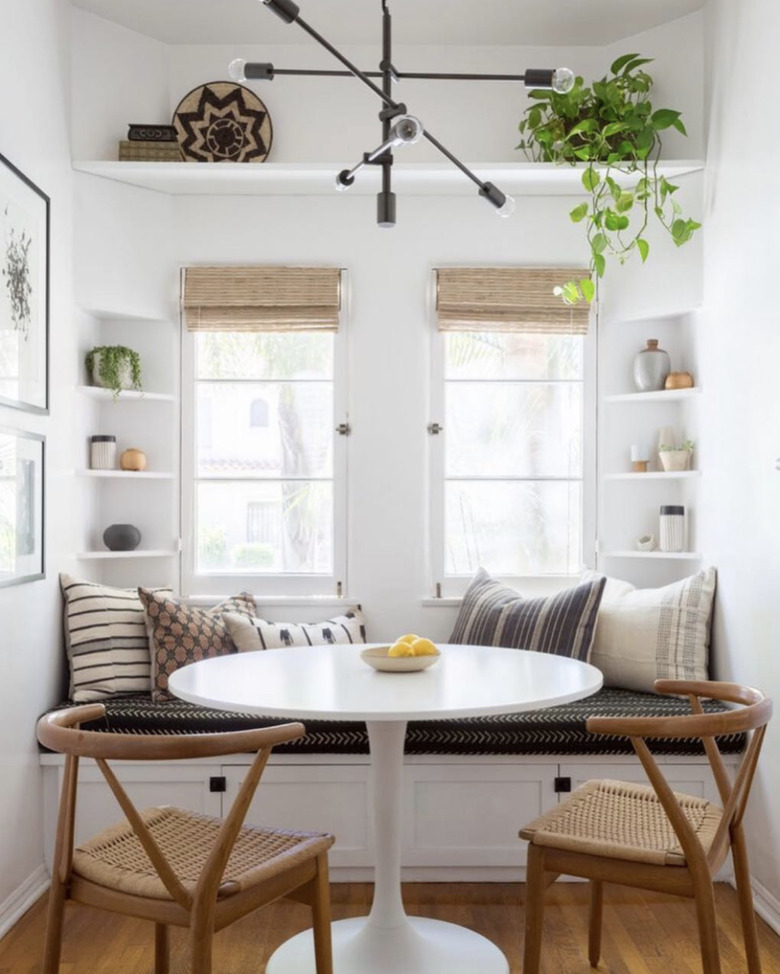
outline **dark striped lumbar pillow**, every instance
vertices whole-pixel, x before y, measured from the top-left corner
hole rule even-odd
[[[450,643],[509,647],[556,654],[586,661],[594,638],[596,619],[606,580],[603,576],[546,597],[527,599],[490,576],[484,569],[480,568],[465,593]]]
[[[114,695],[148,692],[151,682],[151,657],[144,610],[136,589],[119,589],[88,581],[81,581],[63,573],[59,576],[64,599],[64,631],[70,670],[70,697],[75,703],[95,702]],[[159,590],[170,595],[170,589]]]

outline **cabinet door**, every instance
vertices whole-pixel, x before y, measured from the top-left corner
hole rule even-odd
[[[365,765],[319,765],[270,765],[266,767],[246,819],[247,823],[297,830],[330,832],[337,838],[329,854],[331,867],[371,865],[367,783],[369,768]],[[246,767],[233,765],[222,768],[227,784],[223,806],[226,811],[234,800],[246,772]]]
[[[648,779],[639,761],[628,756],[618,762],[564,764],[560,766],[561,777],[570,777],[573,791],[588,780],[609,779],[648,784]],[[711,774],[707,764],[687,764],[659,763],[659,767],[674,791],[703,798],[720,803],[711,784]],[[560,799],[565,800],[569,795],[561,794]]]
[[[133,802],[139,810],[158,805],[175,805],[186,809],[217,816],[221,815],[221,795],[210,791],[210,776],[220,774],[218,765],[204,765],[191,762],[172,764],[153,762],[138,764],[123,762],[112,762],[111,768]],[[81,760],[79,771],[75,833],[75,840],[77,844],[107,827],[122,821],[125,817],[101,773],[92,761]],[[58,793],[62,782],[63,766],[57,769]],[[56,828],[56,810],[51,819]]]
[[[510,764],[426,765],[405,766],[404,789],[404,844],[402,861],[405,866],[523,866],[526,859],[526,844],[517,837],[524,824],[558,803],[553,782],[558,772],[558,764]]]

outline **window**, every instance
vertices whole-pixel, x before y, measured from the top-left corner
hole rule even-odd
[[[439,330],[434,339],[433,417],[441,424],[442,433],[431,436],[432,460],[431,566],[434,582],[442,582],[444,594],[459,594],[479,566],[503,578],[576,574],[583,565],[585,537],[593,537],[592,524],[595,505],[593,443],[595,412],[588,375],[593,361],[593,343],[563,308],[564,320],[558,328],[540,320],[537,308],[530,322],[492,306],[481,291],[468,287],[480,316],[461,310],[447,318],[445,300],[451,296],[447,281],[438,280]],[[500,269],[457,269],[449,273],[490,274]],[[513,286],[520,291],[529,284],[521,275]],[[494,299],[496,290],[489,279],[484,285]]]
[[[343,335],[324,327],[317,331],[270,328],[263,322],[254,328],[189,329],[184,339],[183,454],[184,582],[187,593],[216,594],[248,587],[272,594],[331,594],[339,581],[344,581],[345,523],[345,439],[335,435],[335,427],[345,414],[342,356]]]

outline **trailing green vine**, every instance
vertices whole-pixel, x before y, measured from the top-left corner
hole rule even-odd
[[[117,398],[123,387],[122,382],[122,371],[124,365],[129,365],[133,390],[142,390],[142,376],[139,353],[125,346],[116,345],[95,347],[86,355],[85,362],[89,377],[94,375],[95,358],[98,357],[98,369],[97,374],[104,387],[111,389],[114,397]]]
[[[689,241],[701,224],[684,216],[674,196],[678,188],[657,171],[662,144],[660,132],[672,128],[687,136],[679,111],[663,108],[654,110],[649,96],[654,79],[642,68],[652,60],[634,53],[622,55],[611,66],[609,75],[587,87],[580,76],[567,94],[535,89],[528,94],[535,102],[527,108],[518,128],[523,138],[518,146],[532,161],[574,165],[587,163],[581,179],[590,199],[571,209],[570,220],[585,225],[590,250],[589,277],[564,283],[559,290],[566,303],[594,300],[599,280],[605,274],[608,256],[622,263],[636,252],[644,264],[651,249],[645,234],[650,220],[654,215],[678,247]]]

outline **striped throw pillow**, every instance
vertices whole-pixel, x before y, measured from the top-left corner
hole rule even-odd
[[[555,654],[586,661],[594,638],[596,619],[606,579],[601,575],[586,583],[571,587],[547,597],[527,599],[490,576],[484,569],[480,568],[465,593],[450,643],[509,647]]]
[[[151,678],[151,657],[144,610],[136,589],[117,589],[93,582],[78,580],[63,572],[59,578],[64,600],[64,632],[70,672],[70,698],[76,703],[96,702],[115,695],[149,692]],[[170,588],[157,590],[170,595]]]
[[[249,618],[225,612],[224,619],[231,636],[240,652],[300,646],[331,644],[365,643],[366,630],[363,615],[358,606],[343,615],[318,623],[299,623],[271,622],[255,617]]]

